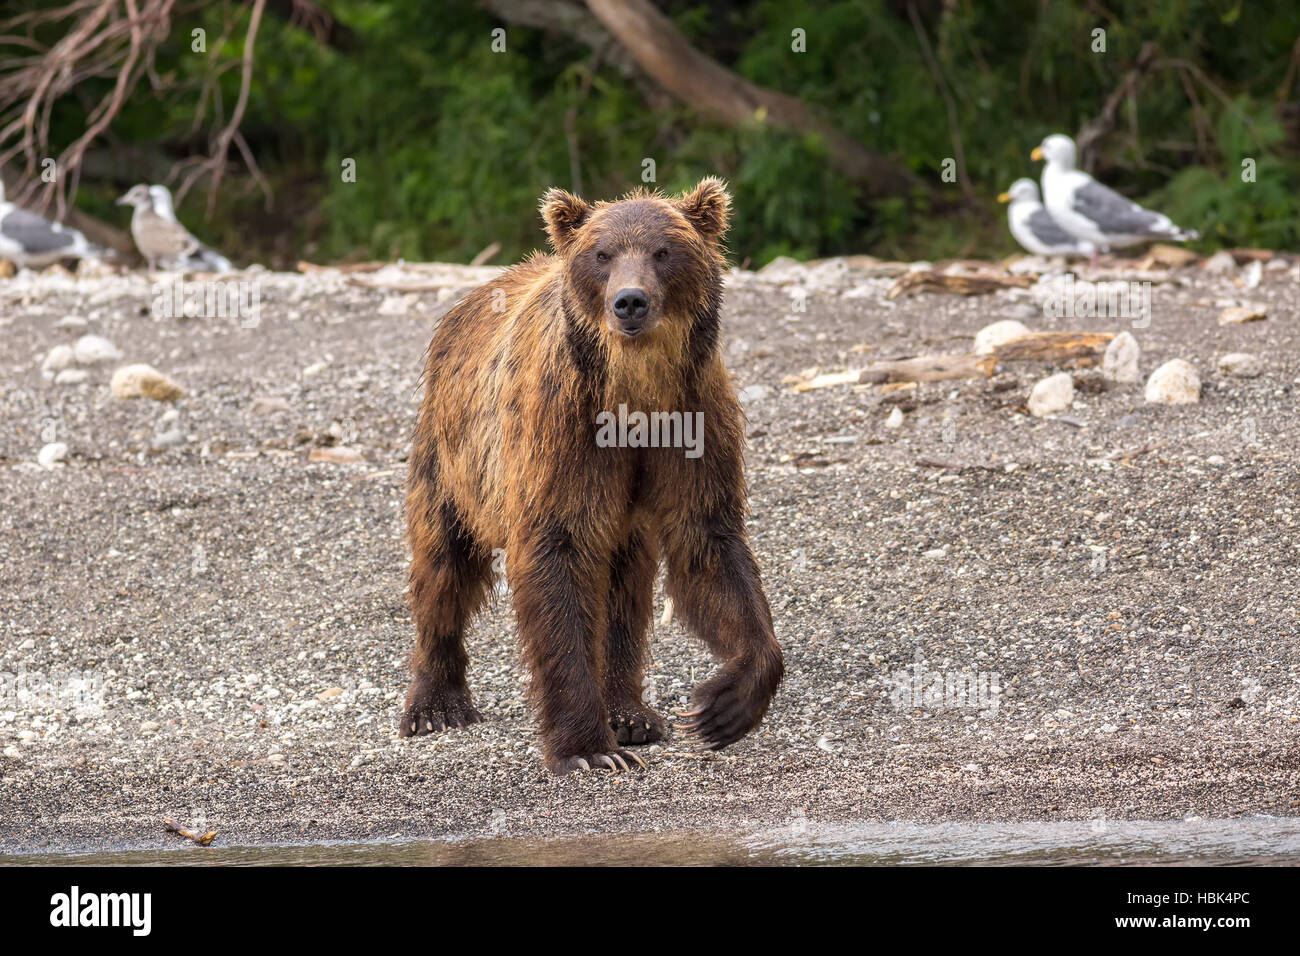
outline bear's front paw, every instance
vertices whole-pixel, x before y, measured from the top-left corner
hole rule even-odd
[[[424,675],[417,675],[411,682],[399,725],[399,735],[403,737],[432,733],[455,727],[463,727],[482,721],[482,717],[472,705],[468,688],[450,688],[439,686],[431,679]]]
[[[561,776],[577,770],[587,771],[595,769],[604,769],[612,771],[629,771],[634,764],[643,769],[648,769],[647,762],[630,750],[614,749],[609,751],[563,757],[553,757],[547,761],[547,767],[554,775]]]
[[[651,743],[663,739],[665,728],[663,717],[644,705],[630,705],[611,708],[610,714],[610,725],[615,734],[617,743],[621,745],[638,745]]]
[[[781,676],[782,668],[778,656],[775,665],[751,666],[725,665],[693,692],[691,709],[678,714],[687,722],[675,726],[699,737],[710,749],[719,750],[736,741],[759,723],[766,712]]]

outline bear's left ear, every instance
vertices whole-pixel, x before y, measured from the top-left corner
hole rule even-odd
[[[689,193],[681,198],[677,204],[682,213],[702,235],[710,239],[715,239],[722,235],[728,228],[731,198],[722,179],[715,177],[709,177],[704,179]]]
[[[592,207],[582,199],[558,188],[550,188],[542,198],[540,208],[546,231],[553,247],[557,253],[563,254],[574,234],[592,211]]]

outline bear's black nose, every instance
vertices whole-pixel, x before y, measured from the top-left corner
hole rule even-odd
[[[613,308],[615,315],[622,320],[636,320],[645,316],[649,308],[648,297],[644,291],[638,288],[624,288],[618,292],[615,298]]]

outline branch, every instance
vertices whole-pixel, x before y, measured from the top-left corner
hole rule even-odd
[[[1136,94],[1137,85],[1153,64],[1157,49],[1155,42],[1147,41],[1141,48],[1134,64],[1128,71],[1118,87],[1111,92],[1098,115],[1081,127],[1075,139],[1084,169],[1091,172],[1094,166],[1091,147],[1114,128],[1117,111],[1123,102]]]
[[[760,116],[777,128],[820,135],[828,146],[832,163],[838,170],[862,186],[866,195],[876,197],[903,193],[918,182],[906,168],[870,150],[828,122],[814,117],[800,99],[755,85],[698,51],[678,32],[669,19],[646,0],[587,0],[588,7],[650,77],[671,93],[702,114],[734,127]]]
[[[187,176],[178,190],[178,200],[183,197],[196,180],[206,173],[212,176],[209,192],[208,212],[210,216],[215,206],[215,201],[225,170],[231,144],[236,140],[251,90],[256,35],[268,0],[254,0],[243,50],[240,91],[230,119],[217,135],[216,142],[211,156],[195,167]],[[271,194],[269,184],[252,162],[251,154],[240,137],[238,146],[265,195],[268,210],[271,203]]]

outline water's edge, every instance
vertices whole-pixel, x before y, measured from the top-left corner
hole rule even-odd
[[[177,840],[164,849],[77,852],[0,854],[0,865],[36,866],[161,865],[437,866],[442,865],[1068,865],[1300,865],[1300,818],[1258,816],[1242,819],[1163,821],[1113,821],[1102,819],[1081,823],[988,823],[820,825],[798,819],[786,827],[742,834],[686,831],[590,835],[556,838],[517,837],[506,834],[484,838],[234,846],[195,847]]]

